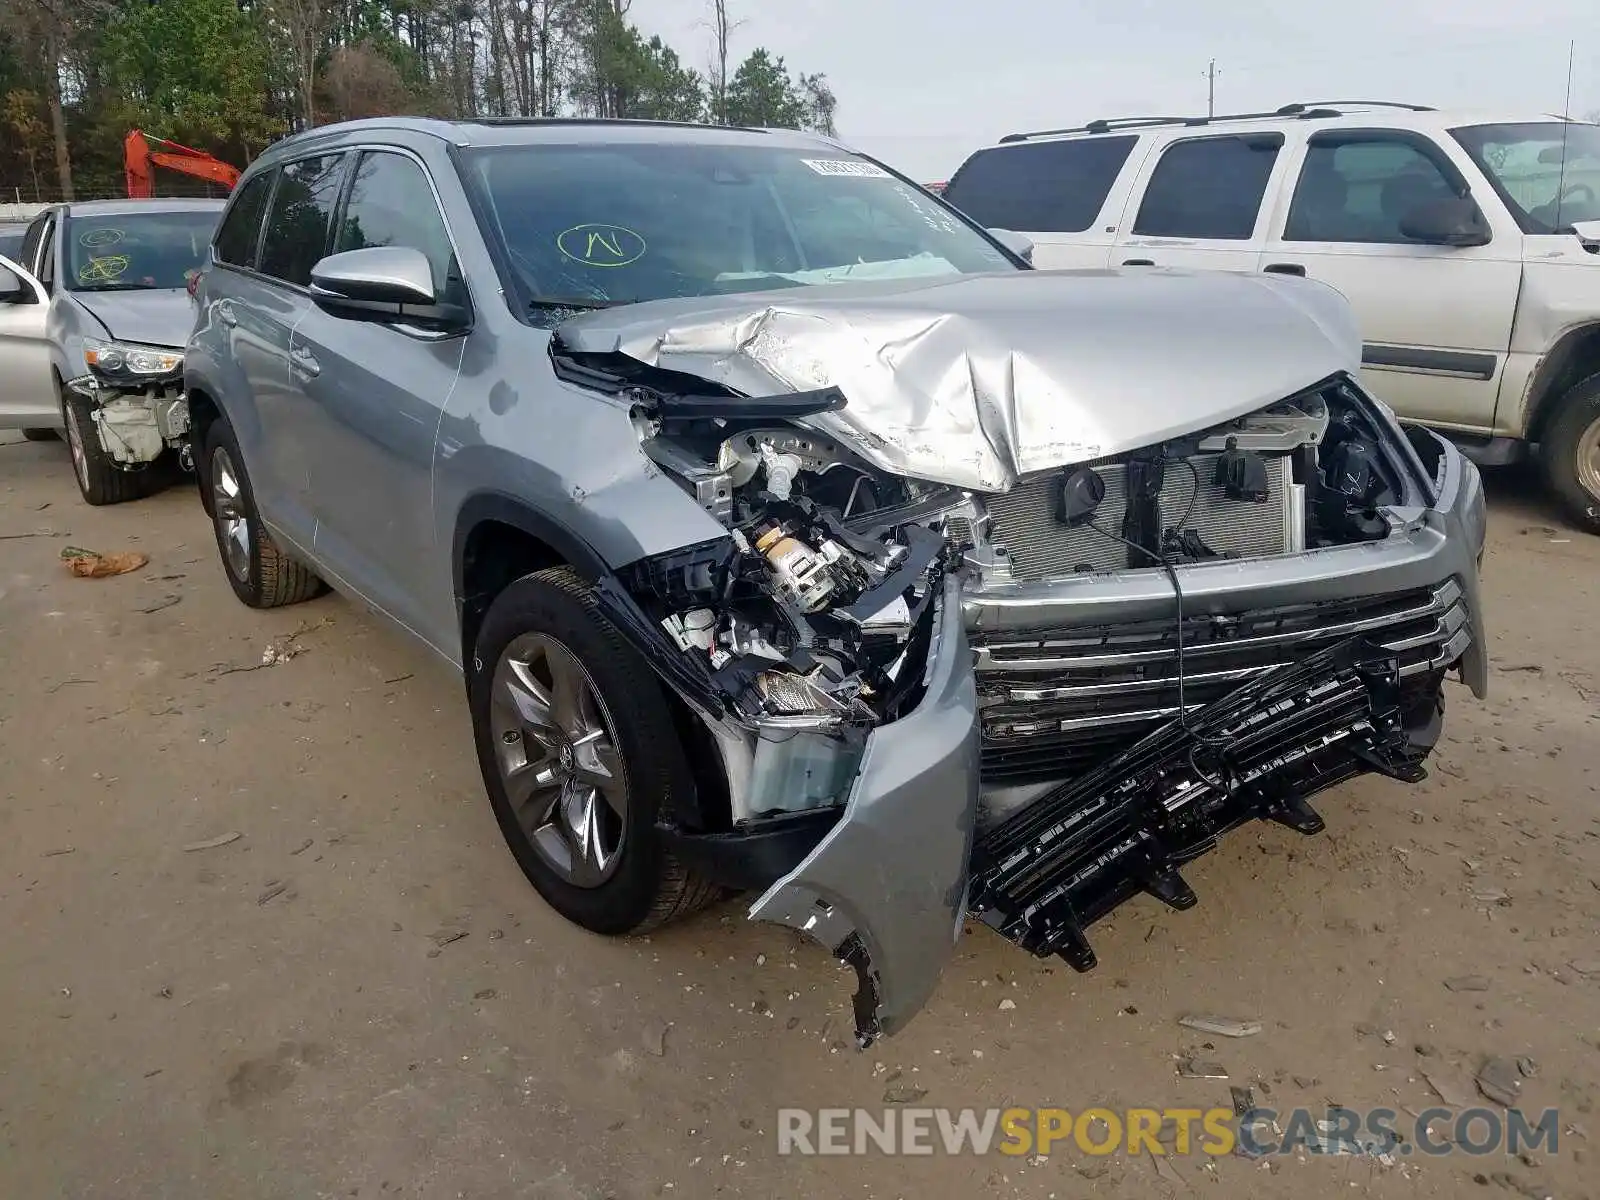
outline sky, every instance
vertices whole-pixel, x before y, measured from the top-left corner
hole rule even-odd
[[[730,0],[735,61],[760,44],[783,56],[792,71],[825,72],[838,100],[841,139],[922,181],[945,180],[969,153],[1011,131],[1057,128],[1118,115],[1205,113],[1208,62],[1215,58],[1217,112],[1262,111],[1294,101],[1381,99],[1523,116],[1563,112],[1570,42],[1576,39],[1570,113],[1600,110],[1600,27],[1595,0],[1339,0],[1335,3],[1267,6],[1251,0],[845,0]],[[704,71],[713,57],[708,0],[632,0],[629,19],[672,44],[688,65]]]

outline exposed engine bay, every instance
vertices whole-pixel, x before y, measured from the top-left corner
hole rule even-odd
[[[728,529],[728,537],[634,565],[625,580],[716,701],[716,719],[841,738],[895,719],[916,702],[929,601],[948,572],[978,592],[1111,572],[1164,571],[1190,564],[1297,554],[1311,548],[1384,538],[1391,526],[1385,512],[1407,496],[1406,466],[1385,443],[1370,408],[1345,381],[1336,381],[1225,425],[1135,452],[1025,478],[1010,493],[987,495],[887,474],[811,424],[813,418],[846,406],[837,389],[764,399],[662,393],[665,372],[635,369],[636,422],[644,451]],[[830,802],[826,787],[759,801],[738,815],[750,816]]]

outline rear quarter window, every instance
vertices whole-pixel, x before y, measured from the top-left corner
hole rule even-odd
[[[971,156],[945,189],[944,198],[983,226],[1026,232],[1084,232],[1094,225],[1117,178],[1138,140],[1134,136],[1025,143],[982,150]]]

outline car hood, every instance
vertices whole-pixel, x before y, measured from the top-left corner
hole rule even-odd
[[[649,365],[692,374],[751,396],[837,387],[849,401],[844,409],[806,419],[887,471],[981,491],[1005,491],[1027,473],[1126,452],[1245,415],[1341,372],[1358,370],[1361,340],[1347,302],[1326,286],[1294,278],[1146,270],[1124,272],[1018,272],[806,287],[775,292],[654,301],[582,314],[559,326],[560,345],[579,354],[622,354]]]
[[[90,313],[118,340],[162,347],[180,348],[185,345],[196,321],[193,302],[184,288],[113,292],[73,292],[72,298]]]

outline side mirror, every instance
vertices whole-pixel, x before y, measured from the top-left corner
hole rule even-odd
[[[1481,209],[1470,197],[1448,197],[1428,202],[1408,212],[1400,221],[1400,230],[1408,238],[1424,244],[1461,248],[1485,245],[1491,241],[1491,234]]]
[[[316,302],[331,311],[351,303],[399,309],[407,305],[432,306],[436,301],[431,269],[425,256],[418,250],[407,247],[375,247],[334,254],[321,260],[313,267],[311,275],[311,295]]]
[[[1585,248],[1593,252],[1600,247],[1600,220],[1571,222],[1570,228]]]
[[[22,303],[32,299],[32,293],[24,281],[17,273],[7,266],[0,264],[0,304],[13,304]]]
[[[988,230],[992,237],[1017,256],[1032,265],[1035,244],[1032,239],[1021,233],[1004,229],[992,228]]]
[[[444,334],[462,333],[469,325],[470,313],[460,305],[441,302],[435,290],[429,261],[421,251],[408,247],[373,247],[330,255],[312,268],[310,293],[315,304],[335,316],[356,321],[416,323]]]

